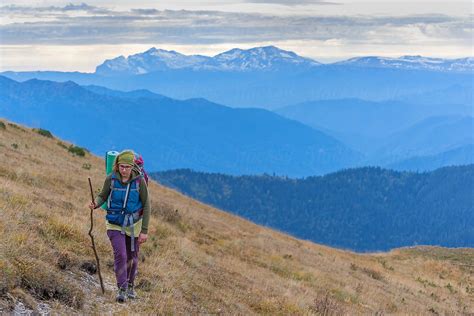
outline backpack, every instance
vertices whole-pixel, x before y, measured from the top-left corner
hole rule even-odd
[[[137,166],[138,167],[140,172],[143,176],[147,185],[148,185],[148,175],[145,169],[144,168],[144,161],[142,156],[136,153],[135,152],[135,157],[134,161]]]
[[[105,155],[105,163],[106,175],[108,175],[112,172],[113,166],[113,164],[117,155],[119,155],[119,151],[107,151]],[[144,168],[144,161],[142,156],[137,153],[135,153],[135,157],[134,161],[136,166],[137,167],[139,172],[143,177],[145,180],[146,185],[148,185],[148,175]],[[107,205],[104,201],[104,203],[101,207],[105,210],[107,209]]]

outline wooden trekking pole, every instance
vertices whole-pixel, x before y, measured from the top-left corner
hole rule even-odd
[[[92,243],[92,247],[94,252],[97,264],[97,268],[99,276],[102,293],[104,295],[105,291],[101,274],[99,258],[96,250],[94,238],[92,234],[93,226],[93,211],[91,208],[90,213],[90,219],[91,223],[89,233]],[[90,189],[91,194],[92,202],[95,203],[95,201],[92,187],[91,180],[92,179],[88,178]]]

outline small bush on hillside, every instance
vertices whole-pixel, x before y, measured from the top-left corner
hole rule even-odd
[[[42,300],[56,299],[73,308],[82,308],[84,301],[84,294],[81,289],[68,280],[61,276],[61,273],[51,271],[51,267],[38,260],[32,260],[32,258],[16,258],[15,263],[22,287],[35,297]]]
[[[158,225],[155,226],[155,232],[153,237],[152,235],[152,238],[155,236],[159,239],[165,239],[169,237],[172,233],[166,226],[158,224]],[[154,248],[158,248],[158,244],[152,239],[152,243]]]
[[[369,276],[374,279],[379,281],[383,280],[383,277],[381,273],[372,269],[368,268],[363,268],[362,271]]]
[[[315,312],[319,315],[325,316],[336,315],[341,315],[345,314],[345,310],[343,306],[335,300],[328,294],[324,295],[315,299],[313,305],[311,306],[311,310]]]
[[[4,123],[0,121],[0,129],[1,129],[5,130],[6,128],[6,127],[5,123]]]
[[[65,149],[68,149],[68,147],[63,143],[59,141],[56,143],[61,147]]]
[[[88,261],[85,261],[81,264],[80,269],[92,275],[94,275],[96,272],[97,274],[97,267],[96,263],[90,260],[86,260]]]
[[[7,261],[3,260],[0,259],[0,297],[2,297],[12,289],[16,286],[17,281],[15,276],[16,274],[12,266]]]
[[[19,146],[17,145],[19,144],[13,143],[11,145],[14,149],[18,149]]]
[[[435,309],[435,308],[432,307],[428,309],[429,312],[436,315],[440,315],[439,314]]]
[[[34,131],[41,135],[49,138],[53,138],[53,136],[51,132],[47,130],[39,128],[40,129],[34,129]]]
[[[432,287],[437,287],[437,285],[433,282],[426,279],[422,279],[421,277],[417,277],[416,281],[421,283],[425,287],[429,286]]]
[[[454,294],[456,292],[453,287],[449,282],[445,287],[449,290],[451,294]]]
[[[18,130],[25,132],[27,132],[26,129],[23,128],[13,123],[8,123],[8,126],[12,127]]]
[[[10,180],[16,181],[18,178],[18,177],[17,173],[6,166],[0,166],[0,177],[4,177]]]
[[[58,267],[62,270],[66,270],[71,268],[73,265],[73,261],[70,256],[69,253],[65,252],[58,254],[57,263]]]
[[[84,163],[82,166],[83,169],[90,170],[91,168],[91,164],[89,163]]]
[[[182,232],[185,233],[189,230],[190,226],[190,225],[181,220],[178,221],[173,224]],[[178,211],[177,209],[176,211]]]
[[[141,290],[147,292],[151,291],[153,288],[153,283],[149,280],[146,278],[144,278],[142,277],[136,286],[136,288]]]
[[[153,203],[152,208],[153,210],[157,211],[158,215],[160,215],[166,221],[170,223],[176,223],[180,222],[181,218],[181,215],[178,210],[173,208],[171,205],[164,203]]]
[[[48,238],[50,238],[56,241],[76,242],[81,243],[87,240],[85,236],[79,229],[56,217],[50,217],[39,229],[40,234]]]
[[[84,157],[86,153],[86,151],[85,149],[74,145],[70,145],[68,149],[68,151],[72,153],[72,154],[77,156]]]

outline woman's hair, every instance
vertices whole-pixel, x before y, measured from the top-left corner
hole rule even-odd
[[[112,169],[112,171],[116,173],[119,172],[118,161],[117,162],[117,157],[115,157]]]

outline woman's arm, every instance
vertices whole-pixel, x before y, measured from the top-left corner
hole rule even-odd
[[[150,202],[149,196],[148,193],[147,185],[144,179],[142,178],[140,182],[140,193],[139,191],[141,201],[143,206],[143,218],[141,234],[147,234],[148,230],[148,225],[151,211]]]
[[[111,175],[110,175],[108,176],[107,176],[104,182],[103,187],[101,191],[96,198],[95,202],[96,208],[100,207],[104,202],[106,202],[108,197],[110,193],[111,179]]]

